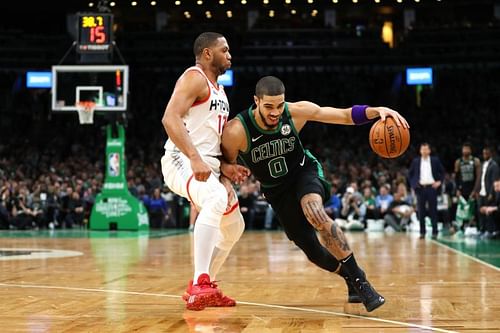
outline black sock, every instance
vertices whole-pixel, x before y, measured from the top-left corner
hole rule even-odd
[[[358,265],[356,261],[353,253],[350,254],[350,255],[340,261],[342,265],[340,270],[339,273],[344,272],[340,276],[345,276],[343,274],[347,275],[352,281],[354,281],[358,278],[364,279],[364,275],[362,271]]]

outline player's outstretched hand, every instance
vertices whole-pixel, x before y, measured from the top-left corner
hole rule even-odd
[[[246,180],[251,173],[249,169],[243,166],[236,164],[223,163],[225,162],[221,163],[221,173],[228,178],[233,182],[237,184],[240,184]]]
[[[386,117],[392,117],[394,118],[397,125],[397,126],[401,126],[404,128],[408,128],[410,127],[408,123],[404,117],[402,116],[396,111],[386,107],[376,107],[374,108],[378,111],[380,118],[381,116],[381,120],[385,122]]]
[[[191,169],[192,169],[195,180],[203,182],[207,181],[211,173],[211,168],[200,158],[192,158],[190,161],[191,165]]]

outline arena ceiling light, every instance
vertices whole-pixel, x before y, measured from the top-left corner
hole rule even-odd
[[[294,9],[292,9],[291,12],[292,15],[294,15],[298,12]]]
[[[375,0],[375,3],[380,3],[380,0]]]
[[[404,1],[402,0],[397,0],[398,3],[402,3]]]
[[[175,3],[175,5],[179,6],[180,4],[181,6],[181,1],[180,0],[176,0]]]
[[[233,15],[231,10],[230,10],[226,11],[226,13],[228,18],[232,18]]]
[[[93,1],[92,3],[91,1],[88,5],[88,7],[93,7],[94,5]]]
[[[197,3],[198,5],[202,5],[203,3],[203,1],[202,0],[198,0]]]
[[[131,6],[137,6],[137,2],[136,1],[132,1],[131,4]]]
[[[156,6],[157,2],[153,0],[153,1],[150,2],[151,6]]]
[[[338,3],[338,0],[332,0],[333,3]]]
[[[307,0],[308,3],[311,4],[315,1],[313,0]]]
[[[223,0],[219,0],[219,3],[220,5],[224,5],[225,1]]]
[[[111,6],[109,7],[113,7],[117,4],[113,1],[112,2],[111,1],[109,5]]]
[[[246,5],[247,3],[247,1],[245,0],[241,0],[241,4]]]
[[[286,5],[287,4],[291,4],[291,0],[285,0]]]

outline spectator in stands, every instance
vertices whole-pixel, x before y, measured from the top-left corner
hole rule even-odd
[[[481,207],[480,213],[486,215],[491,219],[490,232],[484,236],[487,238],[491,238],[500,239],[500,178],[497,178],[494,182],[494,190],[495,196],[494,201],[490,202],[490,204]]]
[[[356,183],[351,183],[349,187],[348,186],[342,198],[342,202],[341,217],[349,221],[355,220],[360,221],[364,219],[362,206],[363,202],[361,194],[357,192],[357,188],[353,185]]]
[[[394,198],[389,205],[386,213],[384,217],[385,224],[391,227],[396,231],[404,231],[409,222],[412,214],[416,220],[413,207],[408,204],[403,198],[403,195],[399,192],[394,193]]]
[[[71,194],[67,195],[68,199],[66,204],[67,209],[64,221],[65,228],[73,228],[75,225],[80,227],[83,225],[84,213],[84,209],[83,202],[80,197],[79,193],[75,191],[71,191]],[[71,187],[67,188],[70,189]]]
[[[377,209],[375,197],[373,193],[372,188],[369,186],[365,186],[363,189],[363,207],[364,205],[366,211],[365,212],[364,216],[363,223],[366,229],[368,219],[377,219],[379,214]]]
[[[325,204],[325,212],[333,219],[339,218],[340,217],[341,205],[341,201],[338,194],[338,189],[337,185],[333,184],[332,184],[330,193],[330,197],[328,201]]]
[[[390,193],[390,185],[386,184],[385,184],[380,187],[379,192],[375,199],[376,206],[379,216],[382,217],[386,214],[392,201],[394,200],[393,196]]]
[[[238,192],[238,197],[241,214],[242,214],[245,222],[246,229],[250,229],[250,230],[255,228],[255,204],[256,198],[255,194],[253,190],[253,186],[247,182],[242,184],[241,184],[240,188]]]
[[[411,187],[415,191],[417,198],[418,216],[420,223],[420,238],[424,240],[426,232],[425,219],[427,210],[426,205],[428,206],[428,210],[432,225],[432,239],[437,238],[438,231],[437,220],[437,196],[444,179],[444,169],[438,157],[431,155],[431,149],[429,143],[422,143],[420,146],[420,157],[416,157],[412,162],[408,172],[409,179]]]

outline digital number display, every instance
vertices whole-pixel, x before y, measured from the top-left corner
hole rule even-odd
[[[78,38],[77,51],[81,53],[104,53],[111,52],[112,40],[112,14],[103,14],[79,14],[78,23]]]

